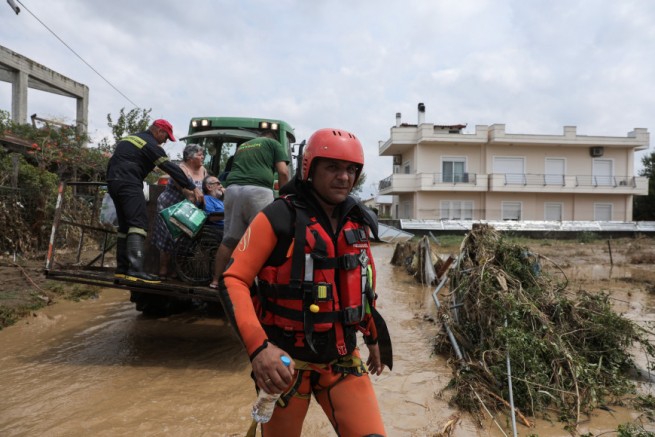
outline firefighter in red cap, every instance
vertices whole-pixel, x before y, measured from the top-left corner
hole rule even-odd
[[[339,436],[381,436],[385,431],[369,373],[380,375],[385,366],[392,367],[391,345],[386,325],[376,309],[375,270],[369,243],[372,234],[377,236],[377,222],[374,214],[350,194],[362,171],[364,160],[362,145],[352,133],[337,129],[320,129],[309,138],[303,154],[301,173],[281,189],[281,196],[257,215],[235,249],[224,275],[221,298],[231,323],[243,342],[252,364],[252,375],[258,390],[281,394],[269,423],[262,423],[262,436],[301,436],[302,426],[312,395],[321,406]],[[362,332],[368,351],[366,363],[361,359],[357,343],[357,332]],[[282,356],[292,357],[291,366],[285,366]]]
[[[153,283],[159,282],[159,277],[144,272],[145,240],[147,236],[148,220],[143,185],[144,179],[156,166],[168,174],[181,186],[193,191],[195,200],[199,201],[203,197],[202,193],[176,164],[170,161],[162,146],[167,140],[176,141],[171,123],[163,119],[156,119],[147,131],[127,136],[118,142],[114,152],[108,163],[107,174],[108,191],[115,204],[119,226],[117,238],[117,266],[114,277],[137,281]]]

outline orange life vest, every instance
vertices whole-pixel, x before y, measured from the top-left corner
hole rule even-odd
[[[335,356],[342,356],[352,352],[356,342],[351,340],[358,329],[366,334],[372,322],[370,309],[375,298],[373,281],[375,270],[371,254],[367,229],[364,225],[347,217],[340,228],[335,241],[309,212],[288,202],[295,211],[296,219],[294,237],[285,262],[277,266],[267,265],[259,272],[257,291],[253,296],[253,302],[261,323],[269,335],[272,327],[276,327],[283,331],[288,338],[293,338],[293,345],[297,348],[308,348],[317,353],[313,343],[314,334],[333,332],[334,345],[324,358],[333,358],[331,352],[336,352]]]

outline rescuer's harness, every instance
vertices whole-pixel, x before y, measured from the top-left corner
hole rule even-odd
[[[288,196],[283,198],[295,213],[295,231],[291,256],[281,267],[265,267],[258,276],[257,298],[261,306],[260,319],[263,325],[274,325],[295,338],[294,348],[308,346],[314,353],[318,353],[313,340],[315,331],[321,333],[333,329],[338,356],[343,357],[354,350],[355,344],[345,341],[344,329],[351,331],[360,330],[373,342],[377,336],[371,313],[375,294],[373,290],[373,275],[367,231],[361,223],[348,219],[334,242],[318,222],[316,217],[310,215],[303,204]]]

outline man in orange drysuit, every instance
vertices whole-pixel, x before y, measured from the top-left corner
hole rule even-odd
[[[336,129],[321,129],[311,136],[303,153],[301,173],[281,189],[281,197],[265,208],[255,217],[234,252],[224,276],[221,298],[229,318],[245,346],[251,361],[254,379],[258,388],[269,393],[282,393],[269,423],[262,424],[262,436],[300,436],[312,393],[339,436],[384,436],[385,431],[369,374],[381,375],[385,365],[392,368],[391,345],[386,325],[375,308],[375,269],[369,245],[369,231],[377,235],[375,215],[349,194],[360,175],[364,164],[364,155],[360,141],[351,133]],[[362,332],[369,352],[366,364],[361,361],[356,337],[357,331]],[[294,360],[286,368],[280,358],[285,354]]]

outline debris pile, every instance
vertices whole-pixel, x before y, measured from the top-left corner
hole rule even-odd
[[[475,227],[463,240],[457,262],[449,273],[449,293],[440,292],[440,318],[450,335],[438,336],[436,347],[438,351],[451,353],[454,376],[446,391],[454,390],[451,402],[482,420],[484,413],[514,410],[523,424],[530,425],[526,416],[538,416],[578,424],[581,415],[634,391],[634,384],[628,373],[636,367],[629,351],[633,345],[641,345],[651,364],[655,349],[648,339],[646,330],[613,311],[607,294],[591,294],[581,290],[574,292],[568,291],[566,277],[553,262],[518,245],[508,242],[492,228],[483,225]]]
[[[423,236],[416,245],[410,242],[398,243],[395,248],[391,261],[391,265],[403,266],[409,274],[416,278],[418,282],[428,285],[435,285],[438,279],[442,276],[446,269],[453,259],[443,260],[432,250],[427,236]]]

